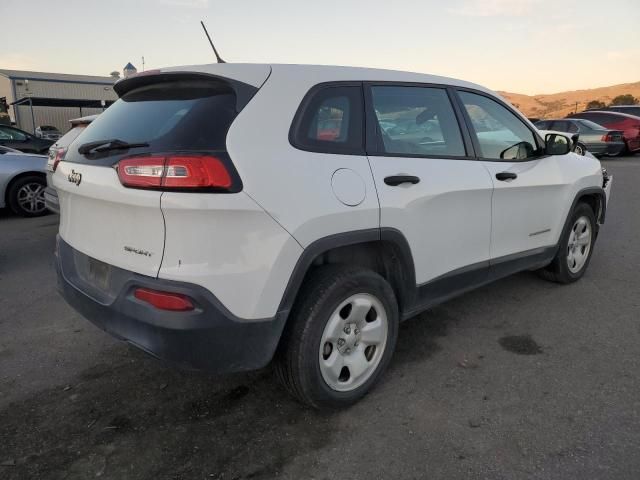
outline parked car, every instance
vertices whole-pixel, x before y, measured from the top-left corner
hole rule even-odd
[[[64,157],[69,146],[79,135],[98,115],[92,115],[70,120],[71,127],[69,131],[53,145],[49,148],[47,167],[47,186],[44,193],[46,208],[55,213],[59,213],[59,202],[56,190],[52,187],[52,175],[59,163]]]
[[[31,154],[26,154],[4,146],[0,146],[0,208],[8,207],[16,214],[27,217],[39,216],[46,213],[44,198],[46,156]]]
[[[617,105],[596,109],[594,110],[603,111],[612,111],[616,112],[623,113],[640,117],[640,105]],[[587,110],[590,111],[592,110]]]
[[[0,145],[9,147],[25,153],[45,154],[54,141],[39,138],[12,126],[4,125],[0,125]]]
[[[9,147],[1,146],[0,147],[0,154],[9,153],[23,153],[18,150]]]
[[[572,114],[567,117],[573,119],[582,119],[589,120],[606,128],[618,130],[623,132],[624,139],[626,146],[624,153],[634,153],[640,151],[640,117],[609,111],[594,111],[590,110],[588,111]]]
[[[36,137],[55,141],[62,137],[61,132],[57,128],[53,126],[44,125],[42,126],[38,126],[35,130],[35,135]]]
[[[68,303],[104,330],[160,358],[183,366],[220,372],[259,369],[275,359],[275,371],[289,391],[300,400],[317,408],[340,408],[354,403],[370,390],[390,362],[400,322],[468,290],[522,270],[535,269],[546,279],[563,283],[577,282],[587,269],[600,225],[604,222],[611,180],[603,175],[599,160],[570,152],[570,139],[560,134],[541,135],[530,122],[494,92],[468,82],[436,76],[370,69],[322,66],[217,64],[174,68],[120,80],[113,86],[120,98],[77,137],[51,177],[62,207],[56,260],[60,289]],[[389,135],[379,124],[411,122],[442,135],[438,141],[424,142],[424,135]],[[329,137],[320,121],[329,110],[338,133]]]
[[[587,150],[596,155],[602,155],[613,156],[621,154],[625,149],[626,145],[624,141],[623,131],[607,129],[589,120],[581,119],[552,119],[550,120],[542,120],[535,123],[535,126],[541,130],[549,130],[563,132],[571,134],[579,134],[578,141],[574,148],[575,152],[583,156]]]

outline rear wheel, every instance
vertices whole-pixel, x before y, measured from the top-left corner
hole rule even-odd
[[[319,268],[308,280],[299,295],[299,301],[292,312],[276,361],[276,373],[289,392],[302,402],[316,408],[342,408],[355,403],[371,389],[389,363],[396,344],[398,325],[398,307],[393,290],[386,280],[374,272],[365,269],[341,266],[327,266]]]
[[[539,271],[540,275],[548,280],[560,283],[573,283],[583,276],[587,268],[593,251],[593,247],[596,237],[597,225],[595,215],[591,207],[584,203],[579,203],[572,213],[568,228],[563,234],[557,254],[549,266]]]
[[[18,215],[26,217],[32,217],[44,215],[47,212],[45,204],[44,192],[46,185],[46,181],[43,177],[35,175],[30,175],[18,179],[11,184],[8,191],[8,204],[12,211]]]

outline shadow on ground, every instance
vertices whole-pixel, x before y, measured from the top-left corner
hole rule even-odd
[[[99,357],[114,359],[109,363],[98,363],[81,372],[70,385],[43,391],[22,402],[12,404],[0,412],[0,443],[3,447],[0,461],[8,464],[1,472],[11,479],[42,478],[187,478],[263,479],[275,477],[288,462],[299,456],[330,445],[339,415],[312,411],[292,400],[277,383],[269,368],[259,372],[222,377],[212,377],[204,374],[174,370],[121,343]],[[417,317],[402,324],[398,346],[391,371],[403,368],[404,364],[426,359],[438,351],[437,337],[445,335],[451,319],[443,309],[435,309],[424,318]]]

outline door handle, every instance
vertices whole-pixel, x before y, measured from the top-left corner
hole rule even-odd
[[[385,185],[393,186],[397,186],[406,183],[416,184],[420,182],[420,178],[416,176],[406,175],[397,175],[393,176],[389,176],[384,178]]]
[[[501,172],[496,174],[496,179],[500,181],[513,180],[517,178],[517,174],[512,172]]]

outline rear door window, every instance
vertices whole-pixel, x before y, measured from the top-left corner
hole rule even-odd
[[[292,128],[290,138],[292,145],[303,150],[325,153],[348,154],[364,154],[363,139],[364,130],[363,125],[363,106],[361,85],[325,85],[312,90],[303,101],[300,109],[296,115]]]
[[[85,163],[84,155],[77,153],[77,148],[86,143],[115,139],[130,143],[147,143],[150,147],[134,149],[136,154],[145,151],[160,152],[183,151],[226,151],[226,133],[237,115],[236,108],[236,95],[230,86],[225,83],[216,81],[185,80],[151,84],[128,92],[95,119],[78,137],[73,143],[71,149],[75,153],[70,160]],[[108,156],[118,155],[122,150],[109,151]]]
[[[376,151],[383,154],[402,156],[452,157],[466,157],[466,152],[458,123],[446,90],[442,88],[413,86],[389,86],[371,86],[372,104],[378,124],[377,134],[378,138]]]
[[[578,127],[574,122],[570,121],[566,121],[566,130],[563,130],[570,133],[575,133],[579,132],[579,128]]]
[[[571,122],[563,120],[559,121],[554,121],[550,129],[556,131],[574,133],[578,131],[577,127]]]

